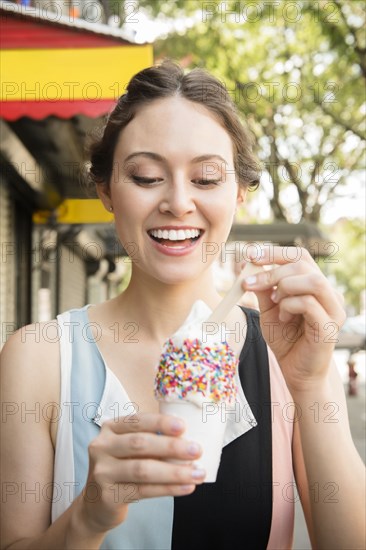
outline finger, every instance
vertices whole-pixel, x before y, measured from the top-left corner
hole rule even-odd
[[[185,464],[174,464],[166,461],[150,459],[126,459],[122,460],[113,458],[109,463],[109,477],[113,476],[116,482],[146,484],[162,484],[185,485],[198,484],[202,483],[206,475],[206,471],[189,463]]]
[[[128,504],[137,502],[142,499],[166,496],[184,496],[193,493],[196,487],[196,484],[177,485],[171,484],[147,484],[141,485],[134,483],[117,483],[112,486],[114,501],[117,501],[115,495],[118,495],[118,502],[122,502]]]
[[[185,429],[185,425],[183,419],[169,415],[165,415],[158,413],[140,413],[142,414],[131,415],[119,417],[115,419],[106,421],[103,425],[104,429],[109,429],[117,434],[123,434],[131,432],[147,432],[158,433],[168,435],[179,435],[183,433]]]
[[[261,313],[265,312],[268,310],[273,309],[274,303],[271,298],[273,290],[281,279],[293,275],[304,272],[305,273],[311,269],[309,265],[304,262],[300,264],[288,264],[269,270],[264,271],[248,277],[243,281],[242,286],[243,290],[247,292],[247,290],[255,292],[257,296]]]
[[[326,278],[306,250],[299,247],[288,247],[288,249],[297,250],[297,256],[300,259],[300,252],[303,259],[282,265],[276,268],[253,275],[244,280],[243,285],[243,290],[251,290],[256,293],[259,301],[261,313],[273,308],[271,301],[278,304],[285,295],[311,295],[316,296],[320,303],[331,317],[335,319],[337,323],[343,324],[345,317],[343,306],[344,299],[342,295],[333,289]],[[276,258],[276,262],[280,263],[279,253],[285,258],[295,260],[296,255],[285,253],[286,247],[273,247],[273,258]],[[290,321],[290,315],[284,315],[284,322]],[[306,274],[307,277],[295,279],[293,279],[301,274]],[[271,289],[275,289],[271,293],[267,292]]]
[[[269,245],[258,248],[253,252],[251,250],[248,254],[248,259],[254,263],[260,265],[270,265],[275,264],[282,265],[290,263],[296,263],[303,261],[311,265],[317,266],[308,250],[302,247],[296,246],[290,246],[286,247]]]
[[[330,319],[327,313],[314,296],[307,295],[305,296],[293,296],[284,298],[279,305],[279,319],[283,322],[288,322],[286,318],[287,315],[302,315],[305,322],[305,328],[310,328],[311,332],[316,325],[318,332],[320,338],[323,335],[324,329],[331,320]]]
[[[341,316],[342,311],[340,305],[337,295],[330,286],[328,280],[320,273],[312,272],[302,275],[291,276],[281,279],[278,283],[276,289],[272,291],[271,298],[274,303],[280,303],[286,296],[312,295],[317,299],[329,316],[336,319]]]
[[[280,281],[288,277],[295,276],[299,274],[309,273],[312,271],[310,265],[304,262],[301,262],[295,265],[293,264],[288,264],[275,268],[257,273],[244,279],[243,284],[243,288],[246,290],[257,290],[262,291],[270,289],[278,285]]]
[[[131,433],[122,435],[113,435],[109,440],[109,453],[116,458],[142,457],[161,458],[175,458],[185,460],[196,460],[202,453],[202,448],[198,443],[181,438],[162,435],[158,435],[146,432],[140,432],[138,433]]]
[[[196,488],[196,484],[189,484],[185,485],[144,485],[140,487],[140,493],[143,498],[151,498],[165,496],[182,496],[187,495],[193,493]]]
[[[336,289],[334,289],[334,292],[335,296],[339,303],[342,307],[343,308],[345,303],[345,299],[343,294],[339,291]]]

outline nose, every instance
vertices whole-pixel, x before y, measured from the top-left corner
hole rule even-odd
[[[164,195],[162,198],[159,208],[161,213],[169,213],[177,218],[181,218],[190,213],[195,211],[196,207],[193,195],[193,189],[191,183],[183,180],[171,181],[164,190]]]

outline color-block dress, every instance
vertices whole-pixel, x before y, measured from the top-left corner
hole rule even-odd
[[[260,333],[258,312],[242,307],[247,317],[247,337],[240,355],[238,377],[240,392],[235,410],[227,413],[227,424],[221,462],[216,483],[207,483],[197,487],[192,495],[181,497],[162,497],[142,500],[130,504],[126,521],[108,533],[101,548],[119,550],[196,550],[246,548],[254,550],[291,548],[293,536],[295,491],[292,464],[293,403],[279,366]],[[121,383],[105,363],[92,334],[87,312],[88,306],[71,310],[57,316],[60,337],[61,381],[60,412],[55,454],[52,517],[53,521],[66,510],[85,485],[88,469],[88,443],[97,436],[103,422],[107,419],[131,415],[134,411],[133,405]],[[88,490],[88,498],[98,498],[98,488]],[[131,498],[135,488],[131,483]]]

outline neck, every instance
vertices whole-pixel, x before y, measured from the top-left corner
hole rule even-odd
[[[194,302],[200,298],[213,310],[221,300],[221,297],[214,288],[213,278],[211,270],[208,270],[197,279],[179,284],[166,284],[151,278],[140,272],[134,272],[128,287],[117,299],[119,309],[123,309],[123,317],[132,319],[139,324],[149,338],[159,341],[164,341],[181,326],[188,315]]]

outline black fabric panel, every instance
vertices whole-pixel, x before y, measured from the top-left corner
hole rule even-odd
[[[224,448],[216,483],[208,483],[198,486],[193,495],[174,498],[174,511],[172,541],[172,550],[224,550],[237,548],[259,550],[267,548],[272,519],[272,443],[269,365],[267,347],[260,330],[258,312],[242,307],[246,314],[248,325],[247,338],[239,360],[239,374],[244,391],[258,424]]]

